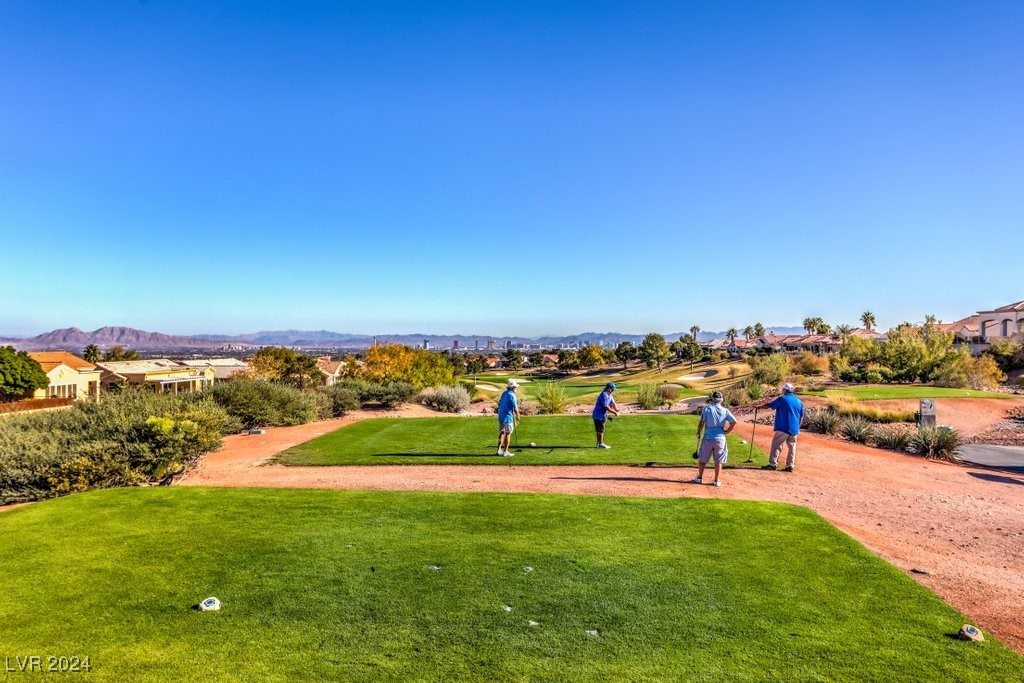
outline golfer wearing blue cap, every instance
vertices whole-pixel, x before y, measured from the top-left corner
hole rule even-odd
[[[597,438],[597,448],[608,449],[612,447],[604,443],[605,424],[609,413],[616,416],[619,414],[617,406],[613,397],[613,393],[616,388],[614,383],[609,382],[604,389],[599,395],[592,413],[592,417],[594,421]]]

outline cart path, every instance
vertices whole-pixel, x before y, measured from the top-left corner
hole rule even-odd
[[[724,471],[722,489],[688,483],[695,473],[693,467],[589,466],[521,466],[526,454],[494,466],[381,466],[291,467],[261,464],[284,449],[375,414],[286,428],[269,428],[264,435],[233,435],[178,485],[486,492],[525,492],[662,497],[695,497],[774,501],[807,506],[922,583],[1018,652],[1024,654],[1024,615],[1018,606],[1024,603],[1024,476],[925,460],[802,433],[795,474],[744,469]],[[767,450],[770,429],[758,426],[756,444]],[[736,431],[745,436],[752,425],[744,423]],[[999,411],[984,418],[993,422],[1002,418]],[[961,412],[980,420],[978,410]],[[911,569],[925,570],[927,574],[910,573]]]

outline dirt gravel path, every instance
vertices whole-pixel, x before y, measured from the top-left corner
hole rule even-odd
[[[354,489],[556,493],[664,497],[699,497],[775,501],[807,506],[919,581],[1020,653],[1024,654],[1024,534],[1024,477],[983,469],[933,462],[806,434],[801,436],[796,473],[726,470],[721,489],[687,483],[695,473],[691,467],[583,466],[524,466],[513,463],[497,466],[414,466],[290,467],[260,464],[282,450],[365,417],[360,416],[322,423],[268,430],[265,435],[228,437],[222,447],[179,484],[198,486],[249,486]],[[972,430],[1000,419],[1003,411],[979,410],[963,405],[959,420]],[[769,430],[759,426],[756,444],[767,450]]]

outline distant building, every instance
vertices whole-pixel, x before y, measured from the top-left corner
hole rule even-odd
[[[497,344],[496,340],[488,340],[486,346],[487,350],[492,350],[496,349]]]
[[[460,347],[460,343],[459,339],[454,339],[453,342],[453,347],[452,345],[453,350],[458,350]]]
[[[63,398],[81,400],[88,398],[100,398],[101,371],[93,364],[70,353],[61,351],[51,352],[28,352],[28,355],[40,365],[50,381],[49,386],[35,391],[32,397],[36,399],[55,398]]]
[[[109,391],[112,386],[123,383],[150,387],[157,393],[191,393],[201,391],[213,385],[215,374],[214,367],[193,367],[168,359],[149,359],[145,360],[100,362],[96,364],[101,371],[101,383],[104,389]]]
[[[330,355],[324,355],[317,359],[317,366],[321,374],[321,386],[331,386],[341,379],[342,372],[346,364],[343,360],[332,361]]]
[[[1024,300],[991,310],[978,312],[978,323],[979,335],[983,343],[990,343],[996,339],[1013,339],[1019,341],[1024,341]]]
[[[212,368],[214,372],[214,383],[220,383],[248,373],[250,369],[248,362],[233,358],[215,358],[211,359],[185,360],[179,362],[187,367],[203,369],[208,368]]]

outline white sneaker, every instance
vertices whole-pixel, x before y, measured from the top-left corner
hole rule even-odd
[[[720,487],[721,486],[721,482],[719,480],[715,480],[712,484],[716,487]]]
[[[598,444],[598,448],[606,449],[610,449],[612,447],[611,446],[605,443]]]
[[[696,484],[701,484],[703,483],[702,478],[703,477],[697,476],[691,481]]]
[[[502,455],[504,457],[511,457],[515,455],[515,454],[509,451],[505,451]]]
[[[500,449],[498,449],[495,455],[502,456],[504,455],[504,451]]]

